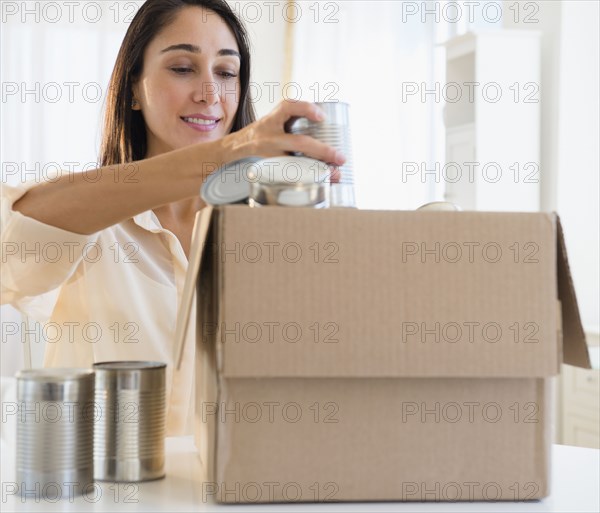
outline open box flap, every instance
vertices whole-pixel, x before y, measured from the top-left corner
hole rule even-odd
[[[591,365],[586,339],[581,320],[567,254],[567,250],[562,225],[557,215],[557,273],[559,298],[562,305],[563,356],[564,363],[589,370]]]
[[[176,330],[174,348],[174,360],[178,370],[180,367],[182,358],[185,339],[188,328],[191,311],[198,275],[201,265],[202,257],[204,253],[205,245],[212,216],[213,207],[209,206],[197,212],[193,229],[190,252],[182,296],[179,306],[176,324]]]

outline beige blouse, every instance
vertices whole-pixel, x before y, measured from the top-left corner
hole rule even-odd
[[[191,434],[193,417],[194,319],[192,315],[185,342],[183,362],[179,371],[174,369],[174,340],[177,312],[183,288],[188,262],[177,236],[162,227],[156,215],[151,210],[89,236],[69,232],[43,223],[12,210],[12,204],[36,183],[26,183],[15,187],[3,186],[1,198],[1,243],[2,247],[1,284],[1,303],[13,306],[29,317],[43,323],[41,332],[46,340],[44,366],[61,367],[87,367],[98,361],[125,360],[161,361],[167,363],[167,436]]]

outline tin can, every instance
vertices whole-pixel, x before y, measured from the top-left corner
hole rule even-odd
[[[166,364],[159,362],[131,361],[98,362],[93,366],[96,376],[95,400],[101,414],[100,418],[96,423],[96,430],[94,438],[94,476],[96,480],[119,482],[139,482],[157,479],[164,477],[165,452],[164,445],[166,414],[165,381]]]
[[[16,377],[18,408],[16,451],[16,476],[22,496],[51,499],[70,498],[82,494],[93,485],[93,439],[95,415],[94,402],[94,372],[89,369],[44,368],[19,371]]]
[[[349,113],[349,104],[342,102],[318,102],[316,103],[324,112],[327,118],[322,122],[314,122],[306,118],[292,118],[285,124],[285,130],[290,133],[310,136],[337,149],[343,153],[347,159],[345,164],[340,167],[341,175],[339,182],[331,184],[330,207],[355,207],[354,175]]]
[[[325,208],[329,207],[330,179],[331,170],[324,162],[304,157],[296,157],[288,156],[265,159],[254,164],[248,174],[250,185],[250,198],[249,203],[250,207],[271,206],[299,207],[312,208]]]

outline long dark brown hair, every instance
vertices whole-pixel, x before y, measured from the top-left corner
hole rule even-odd
[[[172,21],[181,9],[190,6],[202,7],[215,13],[229,26],[235,36],[241,56],[240,79],[240,101],[231,131],[234,132],[253,122],[256,118],[254,107],[249,97],[250,71],[250,56],[249,41],[245,28],[236,15],[224,0],[147,0],[140,8],[131,22],[119,51],[111,77],[107,94],[105,114],[100,152],[100,165],[104,166],[124,163],[144,159],[147,149],[146,127],[141,111],[135,111],[131,108],[133,96],[132,87],[135,81],[142,73],[144,52],[155,36]]]

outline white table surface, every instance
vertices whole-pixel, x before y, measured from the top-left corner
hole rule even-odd
[[[158,481],[134,484],[96,483],[93,491],[86,495],[69,499],[68,494],[61,500],[54,502],[42,499],[37,503],[34,497],[24,499],[12,492],[15,487],[15,464],[14,446],[2,439],[2,504],[0,508],[3,512],[47,512],[62,511],[71,512],[174,512],[179,513],[199,511],[290,511],[327,512],[331,511],[436,512],[600,512],[600,450],[554,445],[552,454],[553,458],[552,495],[542,501],[522,502],[499,502],[417,503],[413,502],[281,504],[219,505],[202,496],[203,470],[192,437],[167,438],[166,447],[166,477]]]

